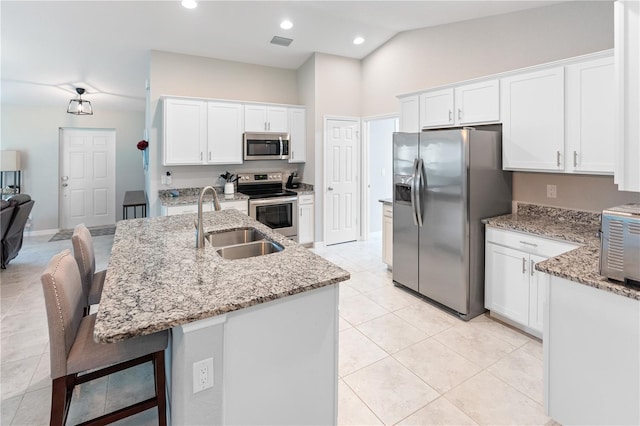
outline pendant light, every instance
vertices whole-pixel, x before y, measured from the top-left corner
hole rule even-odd
[[[85,88],[75,88],[79,98],[70,100],[67,110],[67,113],[78,115],[93,115],[92,107],[90,101],[81,99],[81,95],[85,93]]]

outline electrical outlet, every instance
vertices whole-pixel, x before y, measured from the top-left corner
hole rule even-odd
[[[214,384],[214,377],[213,358],[209,358],[193,363],[193,392],[194,394],[209,388],[212,388]]]
[[[547,185],[547,198],[556,198],[557,196],[557,186],[555,185]]]

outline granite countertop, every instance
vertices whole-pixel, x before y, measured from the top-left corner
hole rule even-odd
[[[529,233],[544,237],[580,244],[580,247],[537,264],[536,270],[634,299],[640,300],[640,289],[628,286],[616,281],[609,280],[599,274],[600,240],[598,236],[600,225],[600,214],[595,213],[518,203],[517,213],[482,220],[486,225],[498,228]]]
[[[220,257],[207,241],[205,248],[196,249],[193,218],[190,214],[136,219],[118,222],[94,330],[94,340],[103,343],[113,342],[166,329],[347,280],[351,277],[348,272],[238,211],[232,209],[215,212],[204,212],[203,217],[205,231],[221,231],[249,227],[254,227],[285,248],[281,252],[244,259],[226,260]]]
[[[302,183],[301,182],[299,188],[291,189],[290,190],[295,192],[299,195],[313,195],[314,193],[314,186],[310,184]]]
[[[163,206],[167,207],[172,206],[197,204],[200,192],[203,188],[181,188],[183,189],[171,190],[159,190],[159,198]],[[214,187],[218,195],[219,202],[237,201],[250,199],[247,195],[237,192],[228,195],[224,194],[224,187]],[[206,193],[204,199],[205,202],[209,202],[213,201],[213,197],[210,192]],[[180,195],[176,196],[170,195],[172,191],[178,191]]]

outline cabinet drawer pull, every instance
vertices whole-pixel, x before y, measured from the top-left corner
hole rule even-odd
[[[530,262],[531,262],[530,267],[530,275],[533,276],[534,274],[534,269],[535,263],[532,259]]]
[[[523,257],[522,260],[522,273],[525,274],[526,272],[526,258]]]
[[[560,151],[557,151],[557,167],[560,167],[560,157],[561,155]]]
[[[519,241],[521,244],[530,246],[535,247],[537,247],[537,244],[524,241]]]

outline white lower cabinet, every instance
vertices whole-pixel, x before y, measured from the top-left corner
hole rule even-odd
[[[299,212],[298,223],[298,240],[299,244],[312,244],[314,241],[314,202],[313,195],[302,195],[298,197],[298,208]]]
[[[392,268],[393,258],[393,208],[391,204],[383,204],[383,216],[382,221],[383,221],[382,244],[382,257],[383,261],[388,267],[390,269]]]
[[[485,260],[485,307],[502,318],[525,331],[538,337],[542,337],[543,327],[543,307],[545,282],[550,277],[536,270],[535,265],[540,262],[576,248],[576,245],[571,244],[518,232],[488,228],[486,235]]]

